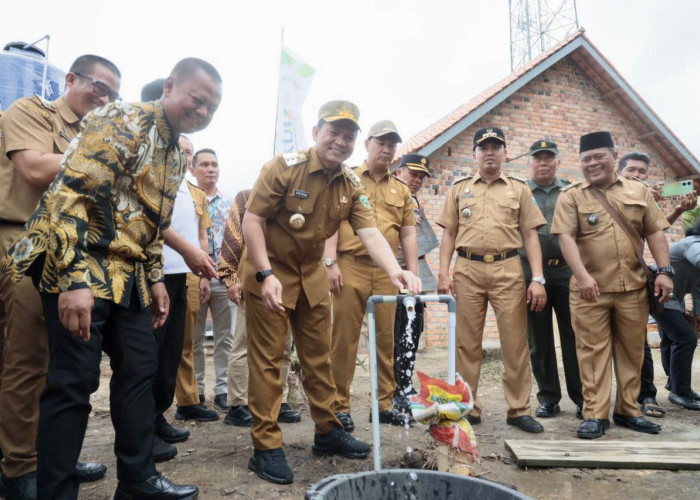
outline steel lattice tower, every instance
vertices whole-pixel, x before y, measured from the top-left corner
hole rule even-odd
[[[548,49],[552,45],[557,43],[579,28],[576,4],[576,0],[509,0],[510,22],[510,36],[511,72]]]

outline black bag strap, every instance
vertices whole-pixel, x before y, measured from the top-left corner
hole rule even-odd
[[[643,257],[643,243],[641,238],[634,236],[632,231],[616,209],[611,205],[604,194],[598,189],[592,186],[591,185],[590,190],[591,195],[603,206],[624,231],[632,243],[635,253],[640,265],[646,276],[647,280],[650,280],[654,277],[652,271],[650,270]]]

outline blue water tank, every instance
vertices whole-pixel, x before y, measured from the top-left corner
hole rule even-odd
[[[50,102],[61,96],[65,80],[65,72],[49,64],[47,70],[45,85],[43,81],[44,67],[46,60],[44,52],[34,46],[26,47],[24,42],[14,42],[6,45],[0,55],[0,111],[5,110],[16,100],[23,97],[29,97],[42,94],[42,83],[45,90],[44,97]]]

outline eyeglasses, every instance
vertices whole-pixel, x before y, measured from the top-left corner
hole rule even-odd
[[[105,83],[96,79],[81,73],[77,72],[72,72],[80,77],[88,80],[92,82],[93,87],[93,91],[97,96],[102,97],[107,96],[111,102],[122,100],[118,93],[113,92]]]

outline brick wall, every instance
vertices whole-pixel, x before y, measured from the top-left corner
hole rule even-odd
[[[613,134],[620,155],[632,150],[649,153],[653,160],[650,170],[649,182],[673,179],[676,175],[665,163],[656,150],[638,138],[643,132],[603,98],[598,90],[583,74],[571,59],[566,58],[544,72],[430,156],[432,176],[419,195],[427,217],[431,222],[435,221],[441,210],[445,194],[455,179],[476,170],[476,166],[471,157],[473,135],[480,127],[497,126],[503,129],[506,135],[508,156],[515,159],[503,165],[504,172],[527,177],[527,156],[517,157],[526,153],[533,142],[542,138],[556,142],[559,148],[561,163],[558,175],[568,179],[581,179],[578,158],[579,137],[588,132],[607,130]],[[447,346],[447,311],[444,305],[430,304],[426,318],[425,341],[428,346]],[[492,310],[489,307],[484,333],[484,337],[499,337]],[[669,240],[676,241],[683,236],[682,221],[678,221],[668,232]],[[438,264],[438,250],[434,249],[427,258],[437,276]],[[670,210],[671,199],[660,204],[665,214]],[[432,222],[436,235],[441,238],[442,230]]]

